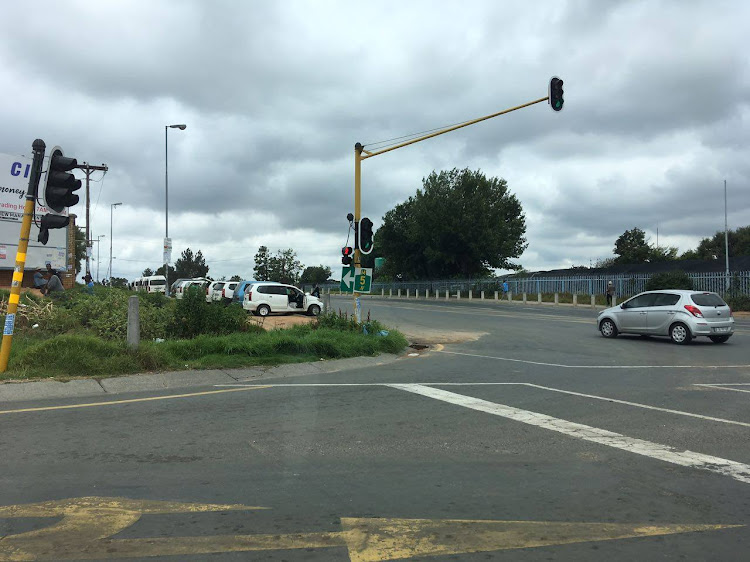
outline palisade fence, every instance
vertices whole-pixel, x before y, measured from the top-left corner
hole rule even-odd
[[[508,288],[513,294],[564,293],[591,295],[601,295],[605,293],[609,281],[613,281],[618,299],[645,291],[645,285],[653,274],[604,274],[558,277],[537,277],[532,274],[522,278],[507,277]],[[449,291],[452,296],[458,291],[467,292],[471,290],[476,292],[483,291],[487,292],[502,291],[503,277],[487,279],[442,280],[399,282],[374,282],[371,293],[381,293],[382,289],[387,295],[390,289],[395,294],[399,288],[404,294],[408,288],[413,295],[418,289],[422,294],[428,289],[432,295],[436,291]],[[723,295],[727,293],[726,289],[727,279],[726,274],[722,272],[687,273],[693,281],[695,290],[716,292]],[[735,294],[750,295],[750,271],[730,273],[730,293]]]

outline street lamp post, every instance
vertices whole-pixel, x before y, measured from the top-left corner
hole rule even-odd
[[[170,128],[184,130],[186,129],[186,124],[174,124],[165,126],[165,233],[164,256],[164,272],[166,283],[165,294],[169,297],[169,292],[168,263],[166,245],[169,237],[168,224],[168,129]]]
[[[112,257],[113,227],[113,209],[123,203],[119,202],[117,203],[111,203],[111,210],[110,233],[110,248],[109,271],[109,282],[110,288],[112,285]]]
[[[106,237],[106,235],[97,235],[96,240],[92,240],[92,243],[95,242],[97,243],[97,262],[96,277],[98,283],[100,279],[99,276],[100,251],[100,239]]]

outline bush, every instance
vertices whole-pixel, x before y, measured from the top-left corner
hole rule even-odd
[[[668,289],[680,289],[691,290],[694,288],[692,279],[683,271],[672,271],[670,272],[660,273],[652,275],[645,286],[645,290],[649,291],[653,290]]]
[[[750,295],[734,294],[736,295],[730,295],[725,299],[727,303],[733,311],[750,311]]]
[[[183,298],[177,301],[171,323],[169,327],[169,334],[178,338],[194,338],[202,334],[208,334],[219,335],[248,330],[247,313],[240,305],[235,303],[226,307],[207,303],[203,291],[197,287],[190,287],[184,294]]]

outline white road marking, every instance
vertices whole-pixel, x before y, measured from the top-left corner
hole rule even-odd
[[[521,363],[535,365],[565,368],[586,369],[675,369],[679,368],[684,369],[697,369],[750,368],[750,364],[736,365],[571,365],[532,361],[519,359],[468,353],[442,350],[432,350],[435,352],[440,353],[474,357]]]
[[[604,401],[667,413],[733,425],[750,427],[749,423],[688,412],[660,407],[602,396],[594,395],[523,382],[422,382],[421,385],[430,386],[522,386]],[[288,383],[259,385],[251,384],[233,384],[213,385],[217,387],[252,387],[256,386],[271,387],[302,387],[306,386],[321,387],[329,386],[333,387],[342,386],[391,386],[395,384],[413,384],[411,383]],[[718,386],[716,385],[703,385],[698,384],[694,386]],[[740,392],[750,392],[744,390]]]
[[[709,387],[716,386],[720,387],[723,386],[750,386],[750,383],[744,382],[742,383],[695,383],[694,386],[705,386]]]
[[[519,422],[564,434],[574,438],[603,445],[681,466],[703,470],[730,477],[738,481],[750,484],[750,465],[687,450],[681,451],[672,447],[573,422],[535,412],[525,410],[418,384],[389,384],[390,387],[471,409],[495,415]]]
[[[739,389],[737,388],[732,388],[727,384],[694,384],[694,386],[698,386],[707,387],[715,389],[732,391],[746,393],[750,393],[750,390]],[[732,386],[745,385],[747,383],[741,383],[739,384],[730,385]]]
[[[750,427],[750,423],[748,423],[698,414],[654,406],[606,397],[582,393],[560,389],[529,383],[519,383],[526,386],[556,392],[577,396],[589,398],[647,409],[673,414],[702,419],[729,424]]]

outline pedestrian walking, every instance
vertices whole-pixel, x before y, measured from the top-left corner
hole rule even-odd
[[[613,298],[615,294],[615,289],[614,285],[612,281],[609,281],[608,284],[606,291],[606,298],[607,306],[612,306]]]
[[[509,290],[509,286],[507,280],[508,279],[505,279],[502,284],[503,293],[506,294],[507,294]]]

